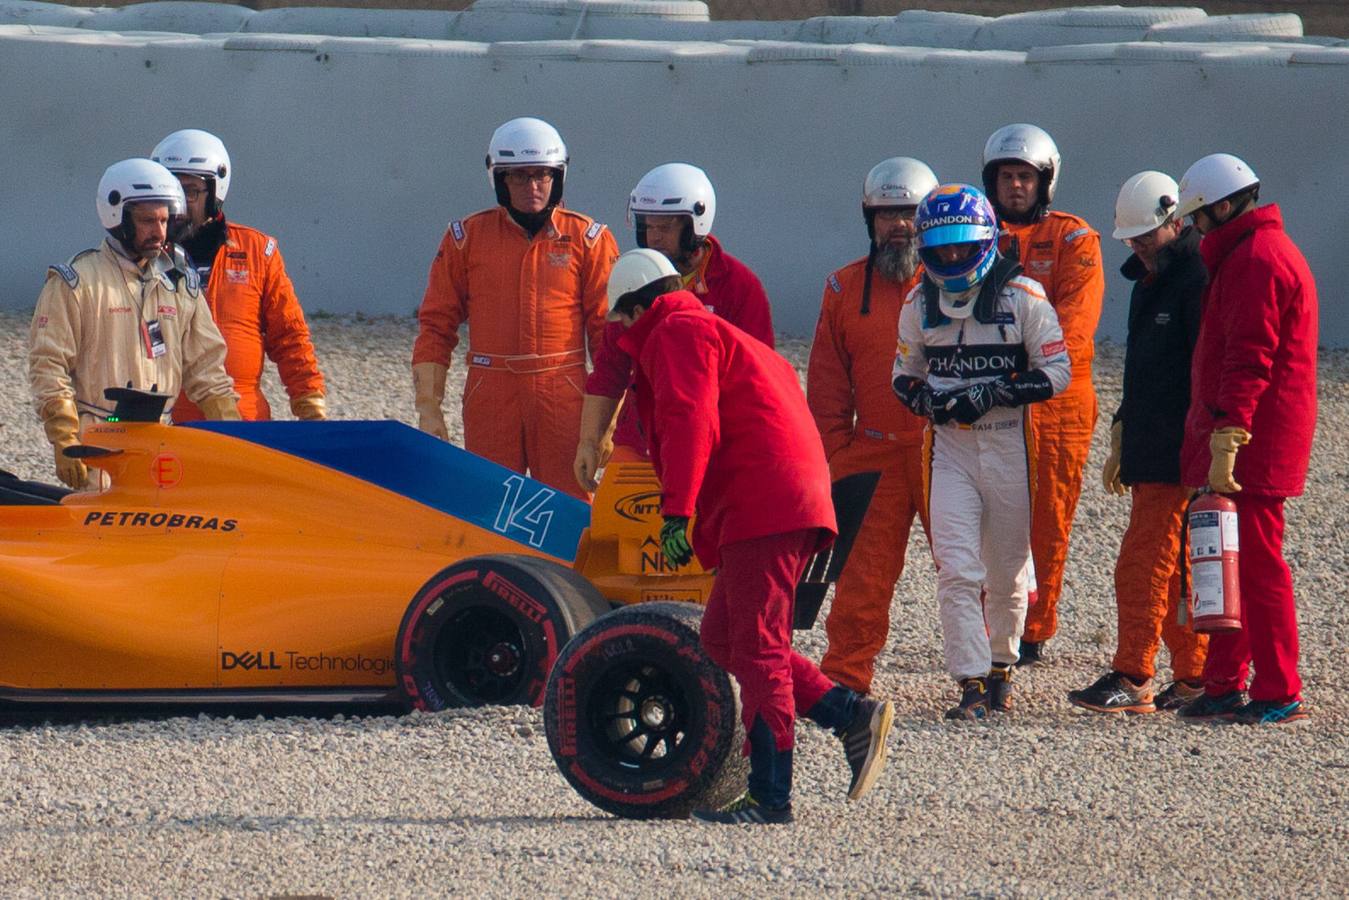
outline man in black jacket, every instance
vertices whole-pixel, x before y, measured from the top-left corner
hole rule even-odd
[[[1120,270],[1134,284],[1130,304],[1122,402],[1112,421],[1110,453],[1102,473],[1105,490],[1121,495],[1132,489],[1131,515],[1115,570],[1119,644],[1110,671],[1086,689],[1068,692],[1072,704],[1092,711],[1144,713],[1177,708],[1201,693],[1207,638],[1177,621],[1182,517],[1191,492],[1180,483],[1180,451],[1189,401],[1191,356],[1198,336],[1202,296],[1208,275],[1199,252],[1200,235],[1173,215],[1179,191],[1175,181],[1161,172],[1145,171],[1126,181],[1117,199],[1115,236],[1134,250]],[[1161,640],[1170,652],[1174,681],[1160,693],[1154,691],[1155,657]]]

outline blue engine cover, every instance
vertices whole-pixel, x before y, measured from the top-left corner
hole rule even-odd
[[[581,533],[589,525],[590,505],[398,421],[240,422],[204,421],[178,427],[193,427],[240,439],[319,464],[378,486],[542,552],[569,562],[574,561]]]

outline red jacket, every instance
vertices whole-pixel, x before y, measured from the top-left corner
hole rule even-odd
[[[652,460],[663,487],[662,514],[697,517],[691,541],[702,565],[709,569],[719,564],[719,549],[726,544],[805,529],[820,528],[820,547],[827,546],[836,532],[828,466],[794,368],[771,348],[707,310],[693,293],[681,291],[661,296],[620,339],[620,347],[637,361],[636,395],[642,423],[651,437]]]
[[[1245,493],[1284,497],[1299,495],[1303,490],[1316,420],[1318,303],[1314,281],[1303,255],[1285,233],[1279,208],[1273,204],[1239,216],[1204,236],[1200,249],[1210,275],[1192,367],[1191,396],[1182,451],[1182,475],[1187,486],[1206,485],[1210,461],[1209,436],[1217,428],[1236,426],[1248,431],[1253,439],[1237,453],[1234,476]]]
[[[701,266],[686,279],[686,286],[714,313],[770,346],[774,347],[774,335],[768,298],[760,281],[746,265],[726,252],[714,237],[707,236],[707,251]],[[586,380],[585,393],[613,398],[621,398],[632,383],[632,358],[620,349],[619,341],[625,329],[619,323],[608,323],[598,351],[592,354],[594,368]],[[635,411],[630,400],[621,413],[614,437],[615,444],[646,452],[647,442],[640,429]]]

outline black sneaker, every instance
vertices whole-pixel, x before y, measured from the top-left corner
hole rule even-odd
[[[1273,724],[1288,724],[1306,719],[1308,714],[1301,700],[1295,699],[1290,701],[1253,700],[1238,709],[1233,717],[1235,722],[1248,725]]]
[[[1020,654],[1015,666],[1024,666],[1034,664],[1042,663],[1042,653],[1045,642],[1032,642],[1023,640],[1020,644]]]
[[[1141,684],[1135,684],[1128,676],[1116,671],[1110,671],[1087,688],[1068,692],[1068,699],[1073,705],[1096,712],[1111,713],[1151,713],[1155,711],[1153,679],[1147,679]]]
[[[1002,665],[995,663],[992,668],[988,680],[989,704],[991,710],[995,712],[1010,712],[1012,708],[1012,677],[1013,669],[1012,665]]]
[[[852,775],[847,796],[849,800],[858,800],[871,789],[884,767],[886,755],[886,742],[893,723],[894,709],[891,701],[879,701],[864,697],[858,700],[853,720],[845,730],[839,734]]]
[[[959,704],[945,713],[945,718],[952,720],[981,721],[989,714],[989,696],[986,683],[988,679],[981,677],[961,679],[962,696]]]
[[[1245,703],[1245,697],[1242,691],[1230,691],[1216,696],[1205,693],[1180,708],[1177,712],[1178,717],[1188,722],[1216,721],[1225,722],[1233,721],[1234,715]]]
[[[1200,679],[1195,681],[1175,681],[1168,684],[1154,699],[1155,708],[1159,711],[1170,711],[1177,710],[1203,694],[1203,683]]]
[[[794,821],[790,803],[784,807],[774,808],[761,806],[748,791],[717,810],[696,810],[690,815],[693,821],[704,824],[761,825],[787,824]]]

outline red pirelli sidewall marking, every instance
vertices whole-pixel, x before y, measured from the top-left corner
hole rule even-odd
[[[563,671],[569,675],[596,643],[609,641],[620,637],[634,635],[650,637],[672,646],[677,643],[677,636],[653,626],[635,624],[611,630],[594,635],[572,653]]]
[[[476,580],[478,576],[477,570],[468,570],[451,576],[436,584],[426,591],[422,600],[415,609],[411,618],[413,626],[405,631],[402,643],[399,648],[399,654],[402,659],[407,660],[411,658],[411,646],[413,637],[418,630],[415,625],[430,604],[440,598],[441,594],[448,588],[468,580]]]
[[[569,768],[572,775],[589,789],[608,799],[631,804],[658,803],[687,789],[687,780],[682,780],[671,783],[659,792],[636,794],[612,789],[596,781],[585,773],[577,764],[573,763]]]

